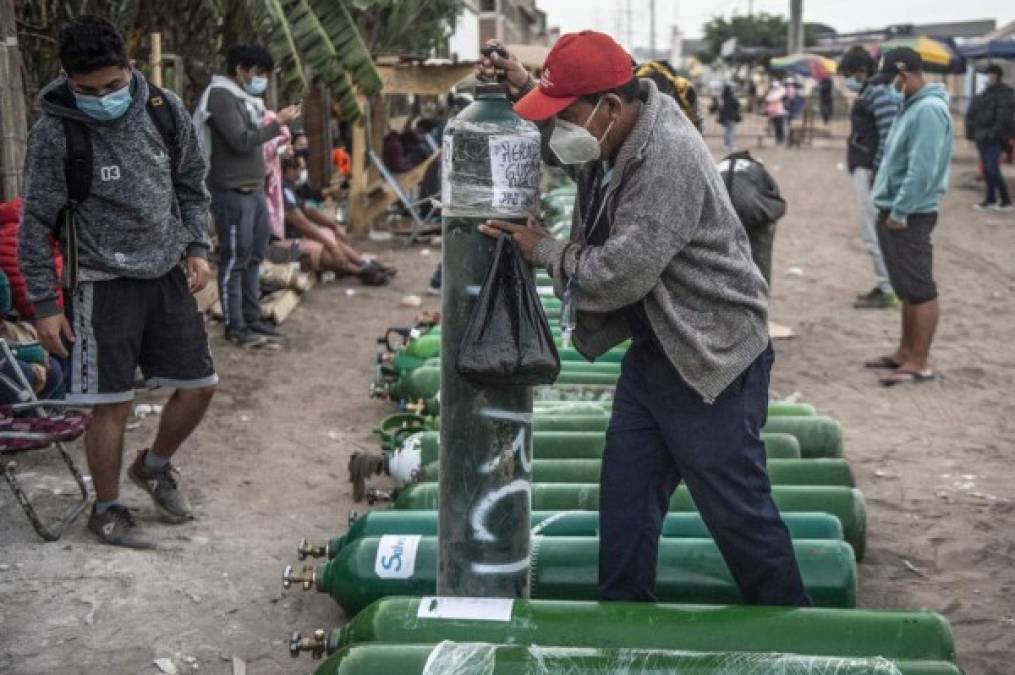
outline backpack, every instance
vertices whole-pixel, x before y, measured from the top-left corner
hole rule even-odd
[[[77,206],[84,202],[90,194],[93,172],[93,154],[89,128],[81,120],[62,118],[67,150],[64,165],[64,173],[68,196],[67,202],[58,214],[60,237],[65,256],[65,288],[76,289],[78,282],[78,243],[74,216]],[[177,166],[177,131],[176,120],[163,90],[148,82],[149,92],[146,109],[167,147],[171,162],[171,170],[175,180]]]
[[[784,216],[786,211],[786,201],[781,197],[778,185],[763,164],[754,159],[747,150],[730,154],[719,163],[718,168],[725,182],[733,207],[745,229],[749,231],[767,226],[774,223]]]
[[[693,84],[687,79],[676,74],[666,63],[658,61],[648,61],[637,68],[635,73],[636,77],[643,77],[651,79],[656,83],[662,93],[670,95],[674,98],[685,115],[700,132],[703,122],[698,107],[698,96]]]

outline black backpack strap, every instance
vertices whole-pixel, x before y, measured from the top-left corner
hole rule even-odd
[[[65,178],[68,196],[68,205],[73,207],[85,200],[89,195],[92,181],[93,169],[93,151],[88,127],[80,120],[64,117],[62,119],[67,147],[64,166]]]
[[[176,119],[164,91],[158,87],[148,82],[149,94],[146,106],[147,111],[163,139],[169,153],[173,175],[176,175],[178,158],[177,131]]]
[[[91,188],[93,173],[93,151],[89,128],[79,120],[68,118],[62,118],[66,142],[66,151],[64,163],[65,182],[68,196],[67,202],[58,215],[58,234],[65,259],[64,264],[65,273],[64,286],[70,289],[76,288],[78,281],[78,247],[75,216],[76,207],[87,199]]]

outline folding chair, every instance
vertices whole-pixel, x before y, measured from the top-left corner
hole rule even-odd
[[[40,401],[19,366],[6,340],[0,339],[0,386],[14,393],[20,402],[12,405],[0,406],[0,472],[9,485],[33,527],[43,540],[57,541],[66,527],[82,513],[88,501],[88,492],[83,477],[63,445],[83,435],[91,418],[90,413],[67,410],[55,412],[51,409],[66,408],[66,403],[59,401]],[[43,523],[22,487],[18,483],[14,474],[15,463],[5,460],[9,456],[54,446],[72,475],[80,491],[80,499],[66,509],[61,517],[48,524]]]

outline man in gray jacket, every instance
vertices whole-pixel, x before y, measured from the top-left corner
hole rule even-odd
[[[30,132],[27,149],[22,226],[19,232],[19,257],[41,342],[48,352],[70,360],[68,401],[95,410],[84,441],[97,499],[87,525],[104,543],[146,549],[155,544],[143,536],[129,511],[118,502],[124,431],[134,395],[135,370],[139,366],[150,387],[166,386],[175,389],[162,414],[160,428],[151,449],[141,451],[127,472],[133,482],[150,494],[161,517],[176,524],[193,518],[190,506],[179,489],[170,459],[200,422],[210,402],[217,382],[202,318],[192,295],[204,287],[208,281],[207,193],[204,187],[204,167],[187,113],[179,99],[152,86],[128,64],[123,38],[106,19],[86,15],[70,23],[59,35],[59,56],[65,74],[43,89],[39,101],[43,114]],[[50,237],[60,237],[68,274],[67,316],[57,308],[57,286]]]
[[[212,211],[218,235],[219,266],[218,278],[226,338],[244,346],[255,347],[280,335],[275,328],[260,318],[259,267],[265,256],[271,233],[264,193],[265,168],[261,145],[279,135],[281,126],[288,124],[300,115],[300,106],[290,106],[278,111],[275,121],[262,125],[265,109],[260,97],[265,91],[274,62],[269,52],[261,46],[240,44],[231,48],[226,56],[228,77],[215,76],[203,95],[194,118],[199,136],[207,136],[204,149],[211,154],[207,182],[212,198]]]
[[[519,116],[542,122],[546,159],[567,167],[579,185],[571,241],[555,241],[532,221],[526,226],[490,220],[481,229],[490,236],[511,232],[523,256],[551,273],[558,294],[578,311],[574,345],[591,359],[632,337],[617,386],[602,464],[600,495],[600,596],[606,600],[653,601],[660,528],[674,490],[685,481],[747,604],[809,605],[787,530],[772,499],[760,429],[766,420],[769,377],[773,356],[767,332],[767,287],[751,258],[747,239],[704,141],[671,98],[660,96],[652,81],[633,79],[629,55],[608,35],[587,31],[561,37],[547,57],[538,86],[516,59],[491,55],[479,65],[480,76],[503,70]]]

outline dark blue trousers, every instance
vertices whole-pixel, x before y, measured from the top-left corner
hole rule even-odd
[[[770,347],[710,405],[682,379],[656,342],[640,341],[631,346],[623,362],[606,439],[601,473],[599,587],[602,600],[625,601],[653,601],[660,530],[672,495],[683,479],[723,556],[746,604],[806,606],[812,604],[804,589],[788,532],[772,499],[760,430],[767,418],[769,375],[774,356]]]
[[[986,186],[986,202],[995,203],[998,196],[1002,205],[1010,204],[1011,200],[1005,180],[1001,172],[1000,163],[1003,147],[998,143],[976,143],[983,164]]]

